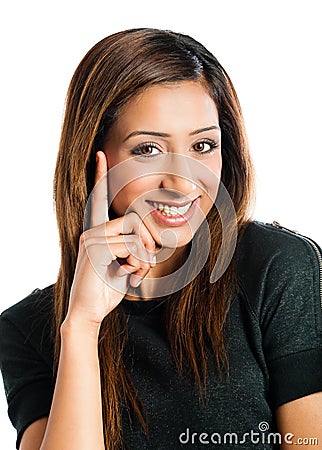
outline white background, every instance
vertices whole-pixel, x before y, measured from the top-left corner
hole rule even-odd
[[[0,310],[4,309],[21,299],[36,287],[43,287],[55,281],[59,262],[59,253],[52,195],[52,182],[66,92],[71,75],[85,52],[100,39],[114,32],[133,27],[156,27],[189,34],[201,42],[216,55],[228,72],[236,88],[242,105],[257,174],[257,203],[254,218],[264,221],[276,220],[322,243],[321,210],[321,137],[322,73],[320,61],[322,36],[320,6],[320,1],[271,0],[267,1],[252,0],[183,2],[163,0],[158,2],[150,1],[112,2],[95,0],[87,1],[57,1],[53,2],[12,0],[0,11],[1,57],[1,214],[2,294],[0,298]],[[7,418],[5,396],[0,389],[0,406],[1,447],[7,449],[15,449],[15,432]]]

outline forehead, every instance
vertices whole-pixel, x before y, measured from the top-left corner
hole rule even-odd
[[[180,129],[194,129],[216,124],[218,125],[218,111],[214,101],[210,96],[205,87],[199,82],[186,81],[178,83],[161,84],[149,87],[131,99],[121,110],[115,125],[127,131],[147,127],[152,130],[157,126],[158,130],[170,132]]]

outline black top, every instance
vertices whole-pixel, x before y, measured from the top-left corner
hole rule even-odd
[[[129,337],[126,362],[150,419],[150,440],[135,422],[132,431],[124,420],[125,437],[131,450],[151,449],[155,450],[212,448],[277,449],[278,435],[269,437],[269,433],[276,431],[274,412],[279,405],[322,390],[322,263],[321,250],[314,242],[292,232],[259,222],[252,222],[248,227],[238,248],[237,270],[240,288],[238,296],[233,300],[228,318],[227,338],[230,373],[230,379],[212,383],[205,408],[200,406],[197,393],[188,380],[178,377],[167,342],[165,330],[160,319],[166,303],[158,299],[147,301],[122,300],[122,304],[128,317]],[[3,312],[0,318],[0,362],[9,408],[9,416],[18,433],[17,449],[23,432],[33,421],[49,414],[54,385],[51,379],[53,355],[53,348],[49,333],[52,316],[52,287],[34,292],[20,302]]]

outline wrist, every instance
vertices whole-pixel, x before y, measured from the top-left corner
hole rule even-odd
[[[60,329],[61,337],[65,337],[72,335],[76,335],[84,337],[92,338],[97,340],[99,335],[100,327],[101,324],[97,322],[87,320],[83,318],[77,317],[72,317],[67,315],[62,324]]]

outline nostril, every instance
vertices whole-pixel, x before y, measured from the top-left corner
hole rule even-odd
[[[162,189],[171,191],[176,193],[175,199],[179,197],[185,197],[189,196],[186,194],[192,194],[196,192],[198,186],[194,183],[188,180],[181,180],[170,178],[166,178],[168,179],[164,179],[160,187]]]

